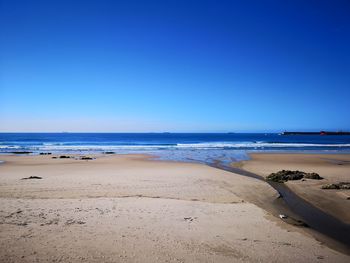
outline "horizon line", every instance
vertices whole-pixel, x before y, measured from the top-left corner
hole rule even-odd
[[[0,134],[9,133],[39,133],[58,134],[56,133],[63,134],[68,134],[66,133],[72,134],[83,133],[87,134],[91,133],[110,134],[145,134],[151,134],[149,133],[156,134],[187,134],[191,133],[198,134],[228,134],[233,133],[231,134],[258,133],[270,133],[275,134],[273,133],[292,132],[319,132],[323,131],[328,132],[347,132],[347,130],[332,130],[328,129],[322,130],[311,130],[307,129],[305,130],[295,129],[297,130],[265,131],[237,131],[217,132],[213,131],[213,132],[190,131],[186,131],[176,132],[167,131],[161,132],[163,131],[151,132],[153,131],[145,132],[140,132],[130,131],[126,132],[110,131],[71,131],[73,132],[67,131],[0,131]]]

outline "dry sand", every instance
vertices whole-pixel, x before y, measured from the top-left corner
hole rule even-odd
[[[265,177],[271,173],[281,170],[298,170],[308,172],[315,172],[325,179],[321,180],[313,180],[307,179],[304,181],[299,180],[295,181],[289,181],[285,184],[290,188],[298,195],[327,213],[331,214],[346,223],[350,224],[350,190],[329,190],[321,189],[321,186],[325,184],[343,182],[350,182],[350,154],[273,154],[260,153],[251,155],[252,160],[241,162],[241,168]]]
[[[319,262],[349,262],[350,257],[326,247],[305,233],[276,219],[256,205],[260,202],[272,202],[277,195],[274,189],[263,182],[203,165],[197,164],[153,161],[144,156],[130,155],[97,156],[95,160],[87,161],[68,159],[53,159],[49,156],[0,156],[6,162],[0,165],[0,262]],[[39,176],[44,179],[20,180],[30,176]]]

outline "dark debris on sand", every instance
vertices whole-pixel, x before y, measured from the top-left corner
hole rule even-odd
[[[91,157],[85,156],[83,156],[79,159],[84,160],[93,160],[93,158]]]
[[[29,176],[31,177],[27,177],[20,179],[22,180],[35,179],[42,179],[42,177],[36,176]]]

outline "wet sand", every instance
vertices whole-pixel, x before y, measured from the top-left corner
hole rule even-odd
[[[152,161],[146,156],[134,155],[114,155],[110,156],[96,156],[96,160],[54,159],[49,156],[0,156],[6,162],[0,165],[0,254],[1,262],[200,262],[349,262],[349,257],[322,244],[301,229],[285,224],[258,206],[259,202],[273,203],[277,196],[277,192],[265,182],[199,164]],[[39,176],[43,179],[20,180],[31,176]]]
[[[303,180],[289,181],[285,183],[292,191],[315,206],[327,213],[337,218],[345,223],[350,224],[350,190],[329,190],[321,189],[321,186],[329,183],[350,182],[350,154],[271,154],[259,153],[257,154],[250,154],[252,160],[241,162],[241,168],[265,177],[271,173],[281,170],[298,170],[308,172],[315,172],[325,179],[321,180],[313,180],[309,179]]]

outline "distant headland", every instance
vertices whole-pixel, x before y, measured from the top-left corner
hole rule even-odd
[[[286,132],[282,132],[281,135],[350,135],[350,132],[339,131],[335,132],[328,131],[312,132],[292,132],[284,131]]]

